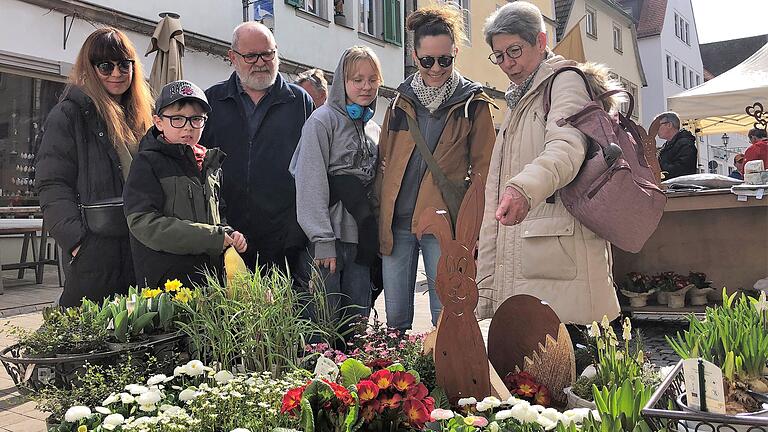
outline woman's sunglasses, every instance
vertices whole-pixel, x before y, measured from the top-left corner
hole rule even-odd
[[[106,61],[94,64],[97,70],[101,75],[108,76],[112,74],[116,66],[121,74],[126,74],[130,73],[133,68],[134,60],[129,60],[125,59],[116,62]]]
[[[438,57],[428,56],[418,57],[419,62],[422,67],[426,69],[430,69],[434,66],[435,62],[442,68],[446,68],[451,66],[454,60],[454,56],[443,55]]]

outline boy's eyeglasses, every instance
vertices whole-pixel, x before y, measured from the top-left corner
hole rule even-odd
[[[243,58],[246,63],[251,64],[257,63],[260,58],[265,62],[273,60],[276,54],[276,50],[272,50],[260,53],[253,53],[243,54],[233,49],[232,51]]]
[[[161,115],[161,117],[169,119],[172,127],[179,129],[183,128],[189,123],[193,129],[199,129],[203,128],[207,120],[207,116],[193,116],[189,117],[178,115]]]
[[[426,69],[430,69],[434,66],[435,62],[442,68],[447,68],[451,66],[455,57],[447,55],[443,55],[438,57],[431,56],[427,56],[417,57],[421,66]]]
[[[504,62],[504,55],[512,59],[517,59],[522,55],[523,51],[523,47],[519,45],[513,44],[508,47],[503,51],[494,51],[490,54],[488,58],[491,63],[498,65]]]
[[[130,73],[133,68],[134,60],[125,59],[116,62],[108,61],[101,62],[94,65],[99,73],[104,76],[110,76],[113,72],[116,66],[121,74],[126,74]]]

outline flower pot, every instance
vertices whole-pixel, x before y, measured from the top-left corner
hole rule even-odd
[[[125,342],[127,343],[119,342],[106,342],[107,348],[111,351],[130,351],[142,346],[146,344],[145,342]]]
[[[634,308],[646,306],[648,298],[656,291],[654,290],[640,293],[631,291],[621,290],[621,292],[624,296],[628,298],[630,302],[630,306]]]
[[[764,430],[768,427],[764,426],[761,428],[758,426],[741,425],[725,423],[701,422],[693,420],[680,420],[678,431],[707,431],[714,430],[719,431],[750,432]],[[768,422],[768,408],[757,412],[732,415],[726,416],[742,419],[751,419]],[[679,394],[676,401],[678,406],[682,411],[696,415],[706,414],[699,410],[694,409],[688,406],[685,393]],[[763,407],[767,406],[764,403]]]
[[[700,306],[708,304],[708,294],[715,290],[712,288],[693,288],[689,290],[690,298],[690,305]]]
[[[676,309],[679,308],[683,308],[685,305],[685,293],[670,293],[668,300],[668,307]]]
[[[596,409],[596,404],[592,401],[584,399],[577,395],[572,391],[572,387],[567,387],[562,390],[567,395],[567,409],[579,408],[583,408]]]
[[[657,302],[661,305],[667,305],[669,302],[669,298],[670,292],[664,291],[658,291],[657,296]]]

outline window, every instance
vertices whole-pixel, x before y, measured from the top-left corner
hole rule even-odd
[[[678,37],[680,37],[679,18],[678,14],[676,12],[674,15],[675,35]]]
[[[672,62],[672,59],[670,55],[666,55],[666,61],[667,77],[671,82],[673,78]]]
[[[689,45],[690,45],[690,36],[689,23],[682,17],[676,13],[674,14],[675,24],[675,34],[680,40]]]
[[[675,83],[679,85],[681,84],[679,71],[680,73],[679,63],[676,59],[674,62],[674,69],[675,79]]]
[[[685,37],[684,41],[689,45],[690,45],[690,38],[689,27],[689,23],[687,22],[685,22]]]
[[[400,0],[359,0],[359,12],[360,16],[359,31],[370,36],[398,45],[402,45],[402,24],[401,5]]]
[[[327,18],[327,12],[325,2],[327,0],[304,0],[301,9],[309,13],[317,16],[323,18]]]
[[[621,29],[618,25],[614,23],[613,28],[613,42],[614,50],[620,53],[624,52],[623,51],[622,46],[622,33]]]
[[[694,73],[691,69],[689,72],[689,87],[693,87],[695,86],[694,81]]]
[[[688,73],[687,68],[686,66],[682,66],[682,72],[683,88],[688,89]]]
[[[43,122],[51,110],[56,105],[65,85],[64,83],[0,72],[0,206],[38,205],[37,196],[35,192],[35,171],[34,162],[37,151],[36,147]]]
[[[696,77],[696,84],[697,86],[701,84],[701,80],[700,75],[697,74]]]
[[[595,10],[588,7],[586,9],[586,34],[594,38],[597,38],[597,14]]]
[[[633,95],[634,103],[633,110],[630,117],[634,120],[639,120],[639,98],[638,87],[630,82],[628,91]]]

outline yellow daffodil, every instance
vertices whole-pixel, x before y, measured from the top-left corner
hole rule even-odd
[[[177,291],[176,294],[174,298],[175,300],[183,303],[187,303],[192,299],[195,297],[195,292],[185,287],[183,287]]]
[[[173,279],[175,280],[167,280],[164,286],[166,292],[177,292],[181,289],[183,284],[177,279]]]
[[[156,297],[162,294],[162,290],[158,288],[159,289],[144,289],[142,292],[142,297],[146,299],[151,299]]]

